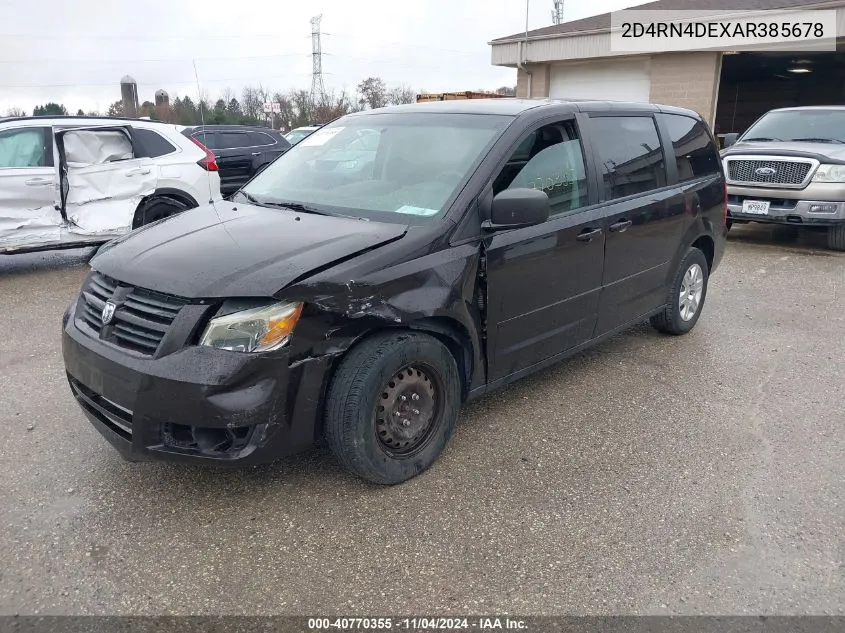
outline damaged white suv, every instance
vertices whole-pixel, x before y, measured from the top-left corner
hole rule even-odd
[[[105,242],[141,226],[196,206],[222,199],[215,155],[199,143],[180,134],[183,127],[146,120],[78,117],[25,117],[0,120],[0,254],[88,246]]]

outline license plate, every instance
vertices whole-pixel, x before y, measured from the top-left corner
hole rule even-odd
[[[767,215],[769,211],[770,203],[769,201],[763,201],[743,200],[742,213],[756,215]]]

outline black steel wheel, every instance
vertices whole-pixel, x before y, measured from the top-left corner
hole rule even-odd
[[[376,335],[355,346],[337,368],[329,388],[326,407],[324,433],[328,444],[340,463],[348,470],[367,480],[382,484],[397,484],[418,475],[436,461],[453,431],[460,405],[461,383],[456,362],[448,348],[435,337],[415,332],[396,332]]]

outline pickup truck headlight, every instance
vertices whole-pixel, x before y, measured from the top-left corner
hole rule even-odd
[[[822,164],[818,168],[812,179],[815,182],[845,183],[845,165]]]
[[[203,334],[199,344],[237,352],[261,352],[274,350],[286,345],[300,316],[303,303],[280,302],[267,306],[240,311],[227,315],[214,318],[210,321]]]

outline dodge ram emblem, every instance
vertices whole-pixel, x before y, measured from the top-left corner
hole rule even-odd
[[[110,301],[105,303],[101,316],[101,320],[103,325],[108,325],[112,321],[115,311],[116,305]]]
[[[775,168],[767,167],[760,167],[755,170],[755,175],[763,177],[769,177],[773,176],[777,174],[777,170]]]

